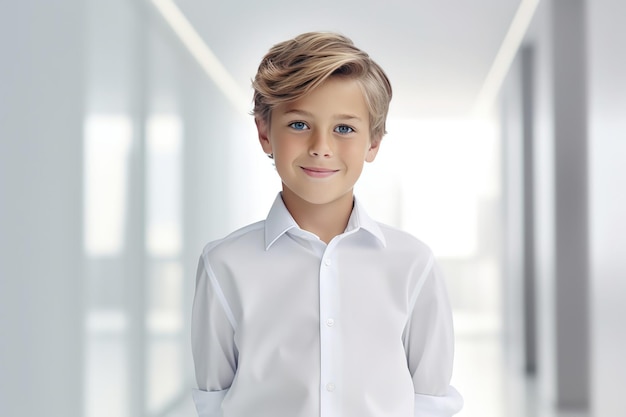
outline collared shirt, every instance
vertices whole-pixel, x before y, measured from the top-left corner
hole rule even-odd
[[[199,417],[448,417],[461,410],[462,399],[456,390],[449,385],[452,371],[454,343],[451,310],[442,276],[428,247],[411,235],[372,220],[356,200],[345,231],[326,244],[310,232],[300,229],[286,208],[279,193],[266,220],[250,225],[206,246],[199,261],[192,315],[192,347],[198,388],[192,391]]]

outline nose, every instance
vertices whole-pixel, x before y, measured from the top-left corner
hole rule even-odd
[[[316,157],[329,157],[333,155],[331,144],[331,139],[328,135],[323,132],[317,132],[311,136],[309,151],[309,155]]]

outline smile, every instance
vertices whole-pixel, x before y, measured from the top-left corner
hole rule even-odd
[[[307,175],[311,177],[318,178],[325,178],[330,176],[334,174],[340,170],[334,170],[325,168],[309,167],[300,167],[304,172]]]

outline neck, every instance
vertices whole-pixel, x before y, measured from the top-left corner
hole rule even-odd
[[[353,206],[353,195],[351,192],[332,202],[321,204],[312,204],[300,198],[289,190],[284,188],[282,198],[288,210],[300,228],[315,234],[323,241],[327,244],[336,236],[344,232],[351,214]]]

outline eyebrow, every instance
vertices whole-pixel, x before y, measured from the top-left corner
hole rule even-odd
[[[313,117],[315,116],[311,113],[307,111],[299,109],[291,109],[284,112],[284,115],[293,114],[300,115],[308,117]],[[343,120],[354,120],[361,121],[361,118],[353,114],[336,114],[338,115],[333,115],[334,119]]]

